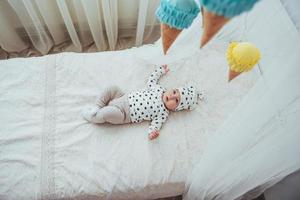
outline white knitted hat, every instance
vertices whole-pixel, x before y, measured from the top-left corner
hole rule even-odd
[[[191,110],[195,108],[197,104],[198,98],[202,99],[202,94],[196,90],[195,86],[191,85],[187,85],[187,86],[176,88],[178,89],[181,96],[180,101],[177,108],[174,110],[179,111],[184,109],[188,109]]]

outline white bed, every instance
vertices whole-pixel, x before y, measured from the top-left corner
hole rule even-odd
[[[229,84],[227,82],[227,68],[225,53],[228,43],[214,41],[203,51],[197,51],[188,56],[183,56],[169,63],[170,73],[161,79],[160,83],[168,88],[182,85],[191,80],[206,94],[205,101],[192,112],[182,112],[172,114],[162,130],[159,138],[153,141],[147,139],[148,122],[132,125],[123,125],[115,126],[89,124],[81,118],[80,112],[83,107],[94,102],[95,98],[101,89],[112,84],[118,85],[127,92],[143,88],[156,60],[161,54],[160,43],[122,51],[84,54],[74,53],[66,53],[34,58],[0,60],[0,199],[152,199],[180,195],[184,192],[186,176],[195,163],[195,155],[201,155],[209,137],[213,135],[232,110],[252,86],[260,74],[255,70],[236,79]]]

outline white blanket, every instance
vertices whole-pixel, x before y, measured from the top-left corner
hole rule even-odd
[[[170,72],[160,80],[161,84],[168,88],[180,86],[190,81],[194,82],[205,93],[205,101],[193,111],[189,112],[172,113],[162,130],[159,138],[150,142],[147,137],[148,122],[131,125],[98,125],[87,123],[80,115],[81,109],[86,105],[94,103],[96,97],[103,88],[110,85],[117,85],[127,92],[144,88],[148,77],[153,69],[153,65],[145,61],[145,57],[151,58],[151,54],[160,54],[161,50],[159,46],[149,46],[116,52],[92,53],[88,54],[66,53],[35,58],[13,59],[0,62],[0,199],[73,199],[85,198],[94,199],[151,199],[182,194],[185,186],[186,176],[195,163],[195,155],[201,154],[209,138],[216,130],[253,84],[258,76],[256,70],[242,75],[229,84],[227,82],[227,66],[225,57],[226,43],[214,43],[204,50],[169,64]]]

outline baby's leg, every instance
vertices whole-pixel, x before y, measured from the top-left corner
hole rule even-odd
[[[123,93],[117,86],[113,86],[106,88],[97,99],[97,101],[96,103],[99,108],[103,108],[104,106],[108,105],[108,103],[114,99],[118,98],[124,95],[124,91]]]
[[[97,111],[96,115],[92,116],[91,121],[94,123],[103,123],[107,122],[113,124],[123,124],[128,122],[125,122],[125,116],[124,112],[121,111],[118,107],[112,106],[105,106]]]

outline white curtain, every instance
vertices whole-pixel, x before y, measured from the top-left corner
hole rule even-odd
[[[28,48],[37,54],[46,54],[52,51],[71,51],[82,52],[89,48],[95,51],[112,50],[118,49],[117,41],[121,38],[128,38],[132,40],[131,46],[139,46],[146,42],[156,27],[156,35],[159,28],[159,24],[155,16],[155,11],[159,4],[159,0],[150,1],[140,0],[55,0],[0,0],[0,42],[1,50],[10,53],[15,52],[20,53],[24,52],[28,53]]]
[[[246,13],[231,21],[208,45],[212,45],[216,40],[228,43],[233,40],[253,42],[261,51],[260,71],[262,76],[256,84],[232,113],[217,132],[212,136],[203,153],[199,155],[197,164],[188,176],[184,198],[188,200],[195,199],[216,200],[251,199],[260,194],[266,189],[290,174],[300,169],[300,66],[300,34],[290,18],[280,0],[265,0],[259,2],[250,13]],[[198,18],[189,29],[182,32],[178,39],[170,49],[168,57],[172,60],[179,55],[190,54],[194,51],[199,51],[199,43],[201,32],[201,24]],[[185,43],[194,37],[195,44]],[[206,51],[204,46],[200,51]]]

